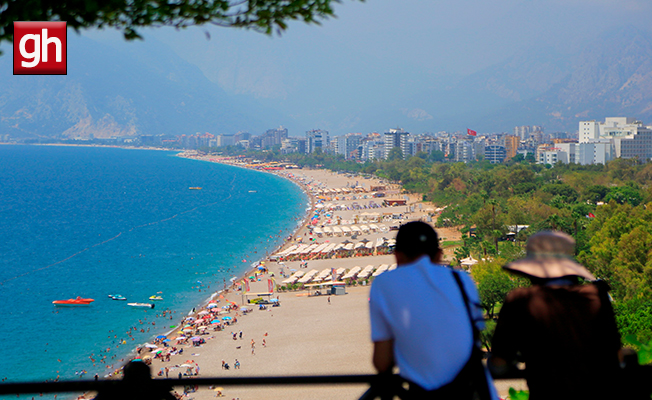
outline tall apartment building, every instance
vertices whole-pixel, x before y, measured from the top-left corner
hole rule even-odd
[[[329,132],[324,130],[319,129],[315,129],[306,132],[306,153],[314,153],[318,147],[320,149],[323,151],[329,146]]]
[[[493,164],[501,163],[505,160],[506,156],[506,149],[504,146],[494,145],[490,145],[485,147],[484,156],[486,160]]]
[[[281,127],[274,129],[270,129],[265,132],[261,137],[261,148],[266,149],[282,145],[283,140],[288,139],[288,132],[287,128]]]
[[[587,143],[610,143],[612,148],[610,153],[616,158],[637,158],[642,162],[648,162],[652,157],[652,129],[648,126],[644,126],[643,123],[632,118],[622,117],[610,117],[605,119],[605,123],[594,121],[581,121],[579,124],[579,140],[580,144]],[[593,146],[594,150],[599,151],[604,148],[606,153],[598,158],[606,158],[609,152],[604,146]]]
[[[391,151],[394,147],[398,147],[401,149],[404,159],[410,153],[408,145],[408,139],[409,133],[401,129],[390,129],[389,131],[384,133],[384,159],[387,159]]]
[[[516,156],[516,153],[520,143],[520,137],[515,135],[507,135],[504,137],[505,151],[505,155],[506,159],[510,159]]]
[[[336,150],[337,154],[341,154],[345,156],[345,159],[359,159],[361,156],[361,141],[363,137],[361,133],[349,133],[342,136],[338,136],[336,142]]]

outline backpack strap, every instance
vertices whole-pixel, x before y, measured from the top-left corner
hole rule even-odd
[[[454,278],[461,292],[467,313],[471,326],[473,334],[473,341],[471,358],[469,362],[476,365],[472,368],[474,368],[477,381],[477,390],[480,399],[487,400],[491,399],[491,396],[486,375],[485,368],[482,362],[482,352],[478,344],[480,339],[480,332],[476,325],[471,311],[469,298],[458,272],[451,269]]]

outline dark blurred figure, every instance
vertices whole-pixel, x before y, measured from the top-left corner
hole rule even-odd
[[[150,367],[139,360],[135,360],[130,362],[124,367],[122,384],[99,392],[95,399],[96,400],[178,400],[170,393],[171,389],[155,388],[152,384]]]
[[[543,231],[531,236],[527,243],[527,257],[504,266],[507,271],[527,277],[532,283],[531,287],[518,288],[509,293],[501,309],[492,342],[492,356],[489,361],[489,366],[494,376],[498,377],[514,367],[517,361],[525,362],[527,382],[531,400],[552,399],[598,399],[619,398],[616,388],[620,370],[621,343],[612,306],[604,283],[596,282],[581,284],[582,280],[595,281],[595,277],[584,267],[573,260],[575,240],[563,232]]]

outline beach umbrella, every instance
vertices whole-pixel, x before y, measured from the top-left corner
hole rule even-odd
[[[214,319],[216,320],[211,321],[211,324],[218,324],[222,322],[218,319]]]
[[[169,342],[172,340],[168,339],[164,339],[166,340],[163,340],[163,342]]]
[[[193,367],[192,365],[186,364],[181,364],[180,367],[184,367],[186,368]]]
[[[193,336],[190,340],[194,342],[200,341],[201,339],[200,337],[196,336],[194,338]]]
[[[209,313],[209,312],[204,310],[202,311],[201,311],[197,314],[201,315],[205,315]]]
[[[150,348],[157,348],[158,346],[148,343],[147,344],[146,342],[145,347]]]
[[[206,307],[209,309],[213,308],[218,307],[218,305],[214,303],[210,304]]]
[[[246,307],[245,307],[241,307],[240,310],[242,311],[246,311],[250,309]]]
[[[232,320],[232,318],[228,316],[221,318],[224,320]]]
[[[157,339],[164,339],[167,337],[164,335],[160,335],[155,338]]]

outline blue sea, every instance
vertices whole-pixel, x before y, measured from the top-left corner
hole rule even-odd
[[[180,158],[173,152],[108,148],[0,145],[0,349],[0,378],[13,382],[79,379],[79,371],[88,371],[84,378],[91,379],[96,372],[102,377],[118,365],[135,347],[171,330],[182,317],[235,277],[241,276],[256,262],[279,245],[299,225],[308,199],[295,184],[273,175],[224,165]],[[154,310],[134,309],[122,301],[111,300],[107,295],[116,293],[127,297],[129,302],[147,302],[149,297],[158,293],[163,297]],[[89,307],[54,307],[51,301],[78,297],[96,299]]]

